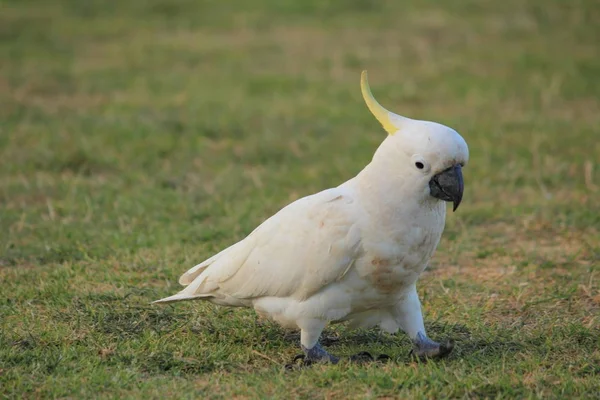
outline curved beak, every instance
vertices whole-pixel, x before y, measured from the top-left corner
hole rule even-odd
[[[453,211],[456,211],[461,202],[463,194],[464,186],[462,171],[462,167],[458,164],[439,173],[432,178],[429,183],[430,190],[430,194],[434,197],[447,202],[453,202]]]

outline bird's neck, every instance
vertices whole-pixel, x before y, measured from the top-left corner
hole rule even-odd
[[[376,157],[354,178],[349,183],[352,187],[355,194],[366,211],[375,218],[380,219],[382,223],[394,223],[398,220],[406,220],[419,217],[425,214],[435,214],[437,218],[445,219],[445,204],[429,195],[429,187],[422,182],[416,181],[408,174],[403,174],[397,171],[397,164],[394,166],[394,161],[387,157]]]

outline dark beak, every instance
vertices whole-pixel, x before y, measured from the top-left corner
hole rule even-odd
[[[464,186],[462,171],[461,165],[456,165],[439,173],[432,178],[429,183],[430,190],[430,194],[434,197],[447,202],[453,202],[453,211],[456,211],[461,202],[463,194]]]

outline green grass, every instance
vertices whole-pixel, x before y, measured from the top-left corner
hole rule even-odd
[[[257,0],[245,2],[181,0],[0,1],[0,398],[266,398],[390,398],[600,398],[600,145],[600,8],[595,1],[528,0],[478,1]],[[360,98],[359,74],[368,68],[373,92],[385,107],[407,116],[443,122],[459,130],[470,144],[471,162],[465,170],[466,190],[461,209],[450,215],[440,248],[419,286],[430,336],[456,340],[456,351],[441,362],[417,363],[408,358],[408,338],[334,326],[327,330],[333,353],[346,356],[360,350],[391,354],[393,362],[383,365],[334,365],[286,373],[281,366],[298,353],[298,337],[241,309],[232,310],[201,303],[151,306],[149,302],[176,291],[179,274],[242,237],[289,201],[338,184],[359,172],[385,135]]]

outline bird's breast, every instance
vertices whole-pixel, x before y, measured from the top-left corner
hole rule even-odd
[[[426,267],[438,244],[443,230],[443,224],[439,224],[435,220],[430,224],[413,224],[386,237],[379,236],[379,241],[364,243],[364,251],[360,266],[362,273],[379,293],[389,294],[400,291],[408,286],[413,285]]]

